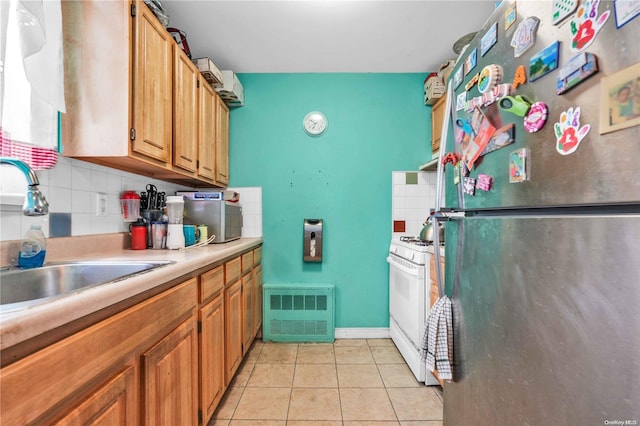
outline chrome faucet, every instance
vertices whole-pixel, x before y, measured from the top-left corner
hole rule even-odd
[[[49,205],[43,194],[38,190],[39,181],[35,172],[31,167],[21,160],[4,157],[0,157],[0,164],[4,164],[11,165],[19,169],[25,176],[27,180],[28,187],[23,206],[23,214],[29,216],[38,216],[48,214],[48,209]]]

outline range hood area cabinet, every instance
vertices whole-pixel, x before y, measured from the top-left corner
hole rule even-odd
[[[217,160],[213,157],[219,151],[228,153],[228,149],[215,148],[218,140],[228,144],[228,135],[224,139],[215,128],[218,124],[218,95],[212,90],[208,91],[206,81],[143,1],[121,2],[90,1],[62,2],[63,28],[65,56],[65,93],[67,101],[67,112],[62,115],[63,155],[126,171],[190,186],[226,186],[228,181],[216,181],[215,164],[229,159]]]

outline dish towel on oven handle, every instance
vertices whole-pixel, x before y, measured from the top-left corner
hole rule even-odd
[[[422,359],[426,360],[426,366],[432,372],[437,371],[441,380],[452,380],[453,342],[452,311],[451,302],[448,297],[444,296],[438,299],[433,306],[426,322],[425,330],[422,341],[421,352]]]

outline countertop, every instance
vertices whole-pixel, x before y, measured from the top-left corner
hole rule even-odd
[[[172,261],[173,263],[118,281],[79,290],[72,293],[47,300],[40,304],[19,310],[0,314],[0,351],[66,325],[104,309],[151,290],[156,287],[192,273],[197,270],[236,256],[242,252],[255,248],[262,244],[262,238],[243,238],[223,244],[211,244],[205,247],[182,250],[135,250],[109,247],[107,252],[76,255],[71,259],[64,259],[64,256],[57,255],[54,261],[67,260],[99,260],[103,261],[120,260],[151,260]]]

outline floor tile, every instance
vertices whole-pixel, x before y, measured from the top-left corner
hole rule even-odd
[[[336,367],[335,364],[296,364],[295,369],[295,374],[293,384],[294,387],[312,387],[335,388],[338,386]]]
[[[333,345],[329,344],[327,345],[301,345],[298,347],[297,358],[297,364],[335,364],[335,358]]]
[[[246,386],[249,387],[292,387],[295,365],[296,364],[265,364],[257,363],[253,370]]]
[[[218,419],[231,419],[236,409],[241,396],[242,396],[244,389],[243,387],[229,387],[226,392],[218,406],[214,414],[213,418]]]
[[[324,388],[293,388],[291,392],[291,397],[288,415],[288,419],[293,420],[341,420],[342,418],[340,407],[340,398],[338,389]]]
[[[287,426],[341,426],[343,425],[342,421],[293,421],[289,420],[288,422],[287,420]]]
[[[417,381],[414,375],[406,364],[379,364],[378,369],[384,383],[385,387],[389,388],[392,387],[422,387],[424,385]]]
[[[242,387],[246,386],[250,376],[256,364],[249,362],[244,362],[238,369],[229,386],[231,387],[235,387],[237,386]]]
[[[342,407],[343,421],[358,420],[362,421],[373,420],[397,420],[395,413],[385,389],[381,388],[348,388],[344,389],[340,389],[340,400]]]
[[[375,339],[366,339],[369,346],[372,347],[377,347],[381,346],[388,347],[390,346],[395,347],[395,345],[391,339],[389,338],[379,338]]]
[[[393,421],[347,421],[342,424],[345,426],[399,426],[400,424],[399,422]]]
[[[230,420],[228,419],[218,419],[212,418],[207,425],[208,426],[228,426],[230,422]]]
[[[298,346],[297,344],[284,344],[268,343],[263,346],[257,361],[257,363],[295,363],[297,354]]]
[[[255,340],[252,346],[249,350],[245,357],[245,361],[243,362],[251,363],[255,363],[257,360],[264,345],[263,341]]]
[[[421,388],[391,388],[387,389],[390,398],[396,413],[400,421],[409,420],[443,420],[443,408],[442,403],[432,389],[428,387]]]
[[[359,364],[374,363],[374,360],[371,354],[370,348],[367,346],[356,346],[352,347],[348,346],[344,346],[340,347],[336,347],[334,348],[336,360],[336,364]]]
[[[291,390],[290,388],[245,388],[244,392],[239,402],[232,420],[286,420]]]
[[[279,421],[277,420],[232,420],[229,424],[229,426],[282,426],[286,426],[287,422],[283,420]]]
[[[334,346],[368,346],[367,341],[367,339],[338,339],[334,341]]]
[[[402,356],[395,346],[390,347],[371,347],[370,349],[376,363],[379,364],[405,364],[404,358]]]
[[[375,364],[342,364],[337,365],[338,381],[340,388],[359,387],[384,387],[381,377]]]
[[[401,423],[400,421],[400,426],[443,426],[443,422],[441,421],[402,421]]]

